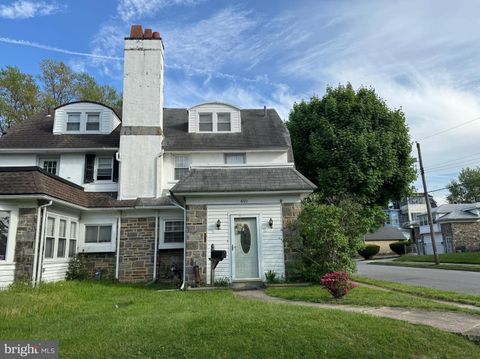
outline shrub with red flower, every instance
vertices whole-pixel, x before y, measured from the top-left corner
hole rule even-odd
[[[322,277],[320,282],[322,286],[326,288],[330,292],[334,298],[340,298],[346,295],[350,289],[356,288],[356,285],[350,281],[349,273],[343,272],[332,272],[326,274]]]

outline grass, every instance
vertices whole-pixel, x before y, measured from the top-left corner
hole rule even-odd
[[[313,286],[297,288],[268,288],[265,294],[290,300],[296,300],[332,304],[351,305],[375,307],[389,306],[393,307],[414,308],[427,310],[448,311],[459,311],[480,314],[480,307],[478,311],[465,309],[454,305],[439,303],[426,298],[420,298],[407,294],[384,290],[359,286],[351,290],[348,295],[340,299],[336,299],[331,296],[327,290],[318,285]]]
[[[439,254],[440,262],[442,263],[446,263],[475,264],[480,265],[480,252],[469,252],[467,253],[453,253]],[[410,255],[406,255],[408,256],[403,256],[396,259],[393,261],[402,262],[429,262],[433,263],[433,255],[424,255],[420,256]]]
[[[394,266],[401,267],[426,268],[435,269],[452,270],[471,271],[475,272],[480,271],[480,265],[464,264],[445,263],[437,265],[434,263],[421,262],[399,261],[388,261],[390,262],[385,261],[373,262],[367,263],[370,265]],[[408,256],[408,258],[412,258],[415,256]]]
[[[480,307],[480,296],[460,293],[456,292],[424,287],[418,286],[414,286],[395,282],[391,282],[361,277],[353,277],[353,280],[358,282],[372,285],[396,291],[402,293],[411,294],[420,297],[454,302],[472,305]]]
[[[24,286],[0,293],[0,338],[5,339],[51,339],[60,341],[60,357],[65,358],[220,358],[289,358],[294,357],[319,358],[480,358],[480,347],[459,336],[424,326],[360,314],[260,302],[236,298],[229,290],[197,292],[160,292],[146,288],[86,282],[62,282],[45,285],[37,291]]]

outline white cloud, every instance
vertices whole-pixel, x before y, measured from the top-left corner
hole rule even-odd
[[[7,5],[0,5],[0,17],[10,19],[24,19],[48,15],[55,13],[63,9],[65,7],[56,3],[48,3],[44,1],[37,1],[19,0]]]
[[[120,18],[125,22],[153,16],[160,10],[165,7],[175,5],[194,5],[200,2],[202,0],[120,0],[117,8],[117,12]]]

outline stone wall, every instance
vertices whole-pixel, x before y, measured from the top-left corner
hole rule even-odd
[[[158,268],[157,277],[159,281],[164,281],[179,280],[183,278],[183,249],[163,249],[159,251],[157,260]]]
[[[473,252],[480,251],[480,222],[471,222],[469,223],[460,223],[442,224],[442,234],[446,237],[451,237],[453,240],[455,251],[464,250],[469,252]]]
[[[14,277],[14,281],[32,281],[33,267],[34,247],[37,217],[37,208],[19,208],[19,214],[16,235],[16,239],[14,259],[16,263]]]
[[[87,271],[90,278],[95,278],[96,270],[101,270],[101,279],[111,279],[115,278],[115,267],[116,263],[115,260],[116,254],[111,252],[106,253],[80,253],[79,257],[81,261],[84,265]]]
[[[288,239],[291,237],[292,233],[291,227],[301,211],[301,203],[282,203],[282,223],[284,243],[285,267],[285,274],[287,278],[292,277],[289,269],[296,259],[300,254],[296,252],[289,246]]]
[[[207,262],[206,253],[207,231],[207,210],[206,205],[186,205],[186,239],[185,254],[186,262],[185,275],[187,283],[191,284],[195,284],[194,265],[199,267],[201,283],[206,283],[206,268]]]
[[[153,279],[153,268],[155,244],[155,217],[147,217],[143,218],[122,218],[121,222],[120,239],[120,249],[119,281],[124,282],[147,282]]]

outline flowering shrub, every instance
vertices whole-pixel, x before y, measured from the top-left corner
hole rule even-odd
[[[345,272],[332,272],[324,275],[321,279],[321,285],[327,289],[331,293],[334,298],[340,298],[346,295],[350,289],[357,287],[354,283],[350,282],[349,274]]]

